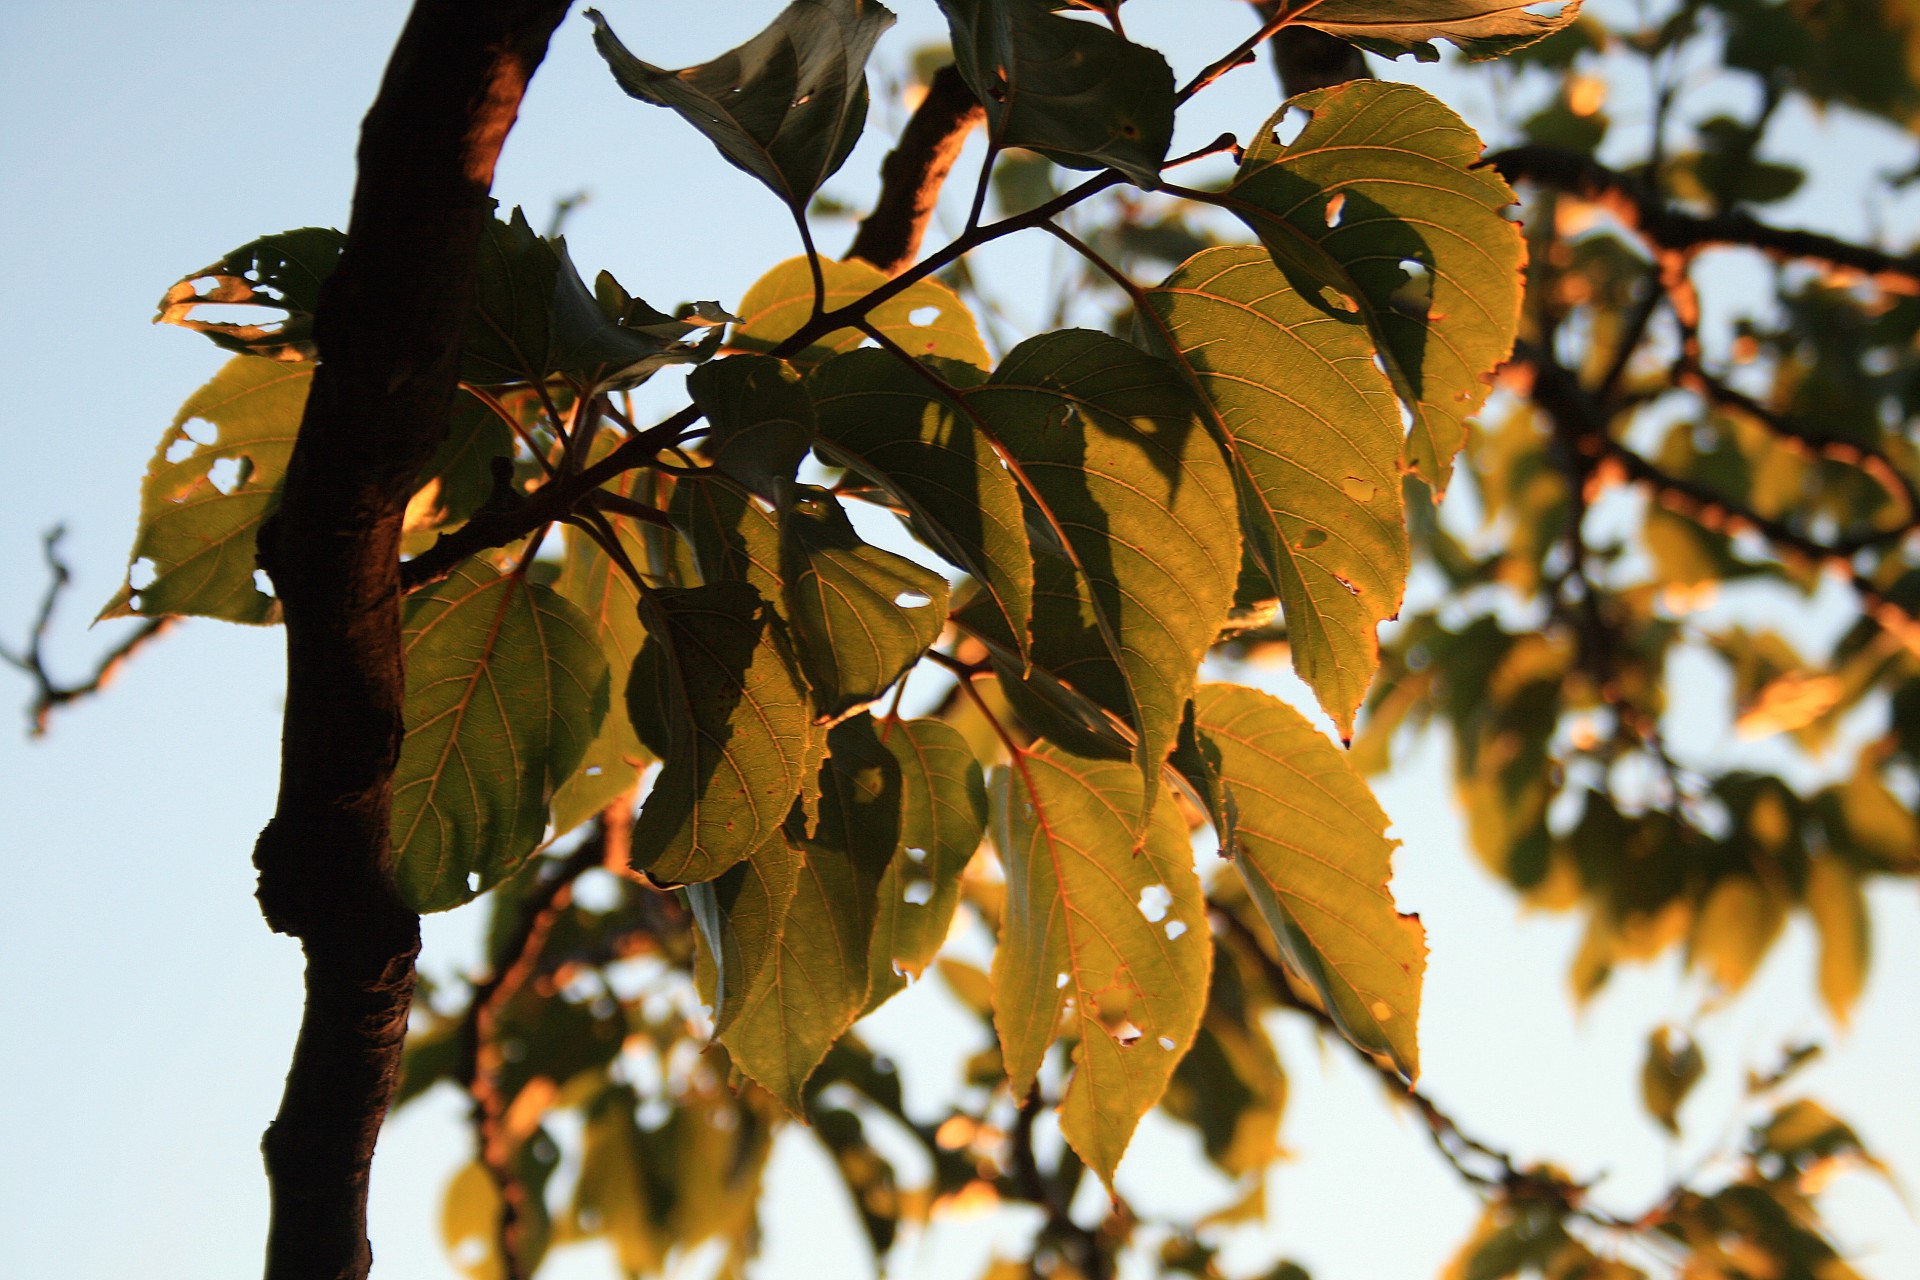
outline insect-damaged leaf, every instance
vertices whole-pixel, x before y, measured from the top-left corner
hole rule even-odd
[[[1143,843],[1136,840],[1134,823],[1143,806],[1141,774],[1127,762],[1091,761],[1045,746],[995,771],[990,784],[993,837],[1007,875],[1005,912],[992,972],[995,1023],[1014,1096],[1025,1096],[1071,1000],[1070,1034],[1078,1039],[1073,1076],[1060,1106],[1062,1131],[1073,1148],[1109,1185],[1141,1114],[1157,1103],[1199,1026],[1206,1003],[1212,952],[1203,896],[1184,824],[1169,797],[1154,805]]]
[[[921,279],[866,312],[865,321],[912,355],[941,357],[988,369],[992,363],[972,315],[957,294],[936,280]],[[807,258],[792,257],[771,269],[751,286],[739,305],[741,319],[729,333],[728,344],[743,351],[768,352],[806,325],[813,315],[814,286]],[[857,301],[888,282],[886,274],[865,261],[822,261],[826,310],[833,311]],[[862,330],[849,326],[821,336],[787,359],[806,370],[835,354],[859,348],[867,339]]]
[[[155,322],[177,325],[203,333],[223,349],[279,360],[313,360],[312,323],[322,283],[336,267],[346,239],[342,232],[328,228],[304,228],[258,238],[172,286],[163,298]],[[266,307],[286,312],[283,321],[262,323],[195,319],[194,310],[209,304]],[[201,281],[211,281],[207,289],[198,288]]]
[[[1200,660],[1230,608],[1239,559],[1233,483],[1219,446],[1201,423],[1199,403],[1171,365],[1116,339],[1082,329],[1036,336],[1014,349],[986,383],[964,393],[966,405],[1000,446],[1032,506],[1030,520],[1063,554],[1038,557],[1031,651],[1033,663],[1126,723],[1137,733],[1136,757],[1145,776],[1153,777],[1173,744]],[[964,617],[971,628],[1007,653],[1015,648],[1005,620],[984,609],[970,609]]]
[[[1388,887],[1393,842],[1386,838],[1387,818],[1345,756],[1300,714],[1268,694],[1240,686],[1210,683],[1195,693],[1193,731],[1185,735],[1173,761],[1210,809],[1225,852],[1231,857],[1291,971],[1313,988],[1346,1036],[1368,1053],[1387,1055],[1410,1081],[1418,1074],[1417,1015],[1425,957],[1424,934],[1417,917],[1397,914]]]
[[[631,55],[596,10],[588,9],[596,46],[624,90],[636,99],[671,108],[707,136],[727,160],[767,185],[799,216],[822,183],[841,166],[859,138],[869,106],[864,67],[877,38],[896,20],[890,11],[873,0],[793,0],[761,34],[710,62],[676,71],[659,68]]]
[[[661,587],[648,597],[642,615],[648,633],[628,688],[628,708],[642,740],[665,763],[639,813],[632,836],[634,866],[667,883],[710,880],[763,847],[781,845],[780,826],[818,763],[819,739],[805,689],[776,631],[777,619],[762,592],[745,581],[717,581],[698,588]]]
[[[1453,111],[1417,87],[1367,80],[1297,96],[1265,123],[1244,156],[1238,176],[1218,200],[1252,228],[1296,288],[1364,319],[1398,394],[1413,416],[1406,447],[1409,465],[1433,488],[1443,490],[1469,418],[1485,402],[1491,373],[1509,354],[1519,318],[1524,250],[1520,228],[1500,215],[1515,197],[1498,173],[1474,166],[1482,152],[1479,138]],[[1308,112],[1309,123],[1291,143],[1279,143],[1276,130],[1290,109]]]
[[[1012,626],[1016,650],[1024,655],[1032,603],[1032,561],[1018,489],[986,438],[965,412],[891,354],[871,350],[850,352],[822,364],[807,380],[818,416],[821,454],[880,486],[906,510],[916,533],[937,552],[973,576]],[[937,360],[930,366],[952,385],[970,385],[979,379],[968,366]]]
[[[1388,382],[1372,362],[1368,334],[1351,314],[1324,308],[1294,289],[1259,248],[1225,247],[1202,251],[1151,292],[1141,320],[1152,337],[1182,363],[1200,389],[1215,433],[1226,447],[1238,489],[1250,557],[1284,607],[1295,666],[1346,736],[1378,663],[1375,627],[1398,612],[1409,564],[1398,471],[1400,428]]]
[[[1159,52],[1128,40],[1104,26],[1061,17],[1046,0],[939,0],[949,20],[956,62],[968,85],[986,110],[990,137],[996,147],[1027,147],[1071,169],[1117,169],[1142,186],[1155,187],[1173,132],[1175,100],[1173,72]]]
[[[868,1012],[922,973],[944,942],[958,903],[961,875],[982,840],[987,818],[987,800],[980,765],[961,734],[943,721],[928,719],[895,722],[882,727],[880,738],[899,764],[902,799],[899,840],[878,891],[878,906],[869,959],[870,984]]]
[[[1379,0],[1316,0],[1298,17],[1299,24],[1314,27],[1391,59],[1412,51],[1420,62],[1438,61],[1439,53],[1431,41],[1445,39],[1474,59],[1495,58],[1532,44],[1569,26],[1578,14],[1581,0],[1568,0],[1552,15],[1529,12],[1540,0],[1396,0],[1384,4]]]
[[[280,605],[256,585],[256,539],[261,522],[275,509],[312,378],[312,366],[238,356],[224,365],[214,378],[188,398],[163,437],[143,481],[140,523],[130,559],[135,573],[102,611],[101,617],[183,615],[210,616],[243,623],[277,623]]]
[[[403,636],[407,678],[404,742],[394,776],[392,823],[396,881],[408,903],[421,912],[458,906],[515,873],[541,842],[553,793],[577,766],[608,708],[609,671],[589,620],[558,594],[519,575],[502,575],[483,563],[470,559],[445,580],[415,595],[408,603]]]

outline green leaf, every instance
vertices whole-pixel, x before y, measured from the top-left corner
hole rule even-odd
[[[987,369],[993,363],[980,337],[975,319],[956,293],[936,280],[922,279],[870,310],[865,318],[870,325],[916,356],[939,356]],[[729,345],[741,351],[768,352],[806,325],[813,317],[814,285],[807,258],[801,255],[776,265],[751,286],[739,305],[741,319],[728,336]],[[829,312],[853,304],[888,282],[886,274],[865,261],[821,261],[825,290],[825,307]],[[848,326],[819,337],[787,359],[803,371],[834,355],[860,347],[868,339],[861,330]]]
[[[1366,322],[1400,398],[1413,415],[1407,443],[1408,464],[1435,490],[1444,489],[1469,416],[1479,410],[1490,389],[1490,375],[1510,352],[1519,317],[1524,251],[1520,228],[1499,212],[1515,202],[1511,189],[1492,169],[1476,168],[1482,143],[1452,110],[1414,86],[1366,80],[1297,96],[1266,122],[1247,151],[1236,180],[1218,199],[1252,228],[1299,291],[1356,313]],[[1310,122],[1291,143],[1279,143],[1275,132],[1287,110],[1308,111]]]
[[[594,43],[623,89],[632,97],[672,109],[708,137],[728,161],[770,187],[799,217],[820,185],[842,165],[860,136],[869,105],[864,68],[876,40],[895,20],[893,13],[873,0],[793,0],[758,36],[710,62],[672,72],[634,58],[595,9],[585,11],[594,28]]]
[[[1145,807],[1140,773],[1126,763],[1090,761],[1044,746],[995,771],[990,784],[993,840],[1007,872],[1006,906],[992,972],[995,1021],[1013,1094],[1020,1098],[1030,1089],[1070,999],[1072,1033],[1078,1037],[1074,1071],[1060,1108],[1062,1131],[1071,1146],[1109,1185],[1140,1116],[1159,1101],[1181,1056],[1190,1047],[1204,1012],[1212,954],[1204,901],[1185,827],[1170,797],[1155,804],[1144,842],[1135,839],[1135,816]]]
[[[1829,854],[1810,861],[1804,900],[1820,939],[1819,990],[1835,1022],[1846,1026],[1852,1009],[1864,989],[1871,951],[1869,914],[1859,871],[1839,857]]]
[[[1346,737],[1378,663],[1376,627],[1398,613],[1409,563],[1398,470],[1400,427],[1390,387],[1372,361],[1368,335],[1352,315],[1324,308],[1293,288],[1258,248],[1225,246],[1199,253],[1150,294],[1141,319],[1194,379],[1235,472],[1248,551],[1285,610],[1295,667]]]
[[[223,349],[277,360],[308,361],[315,358],[311,328],[322,284],[337,266],[346,238],[341,232],[327,228],[302,228],[256,239],[173,285],[162,298],[156,322],[177,325],[202,333]],[[285,319],[275,322],[208,321],[195,318],[192,312],[204,305],[244,305],[285,311]]]
[[[405,527],[408,540],[402,554],[415,554],[432,543],[431,533],[463,522],[482,507],[494,491],[493,459],[512,457],[515,448],[512,430],[499,414],[469,391],[457,392],[446,437],[423,469],[407,510]]]
[[[785,583],[785,612],[792,625],[801,666],[812,688],[817,713],[832,720],[879,697],[937,640],[946,623],[949,588],[945,577],[902,557],[870,545],[859,538],[838,501],[827,490],[802,489],[781,514],[782,575]]]
[[[747,922],[728,917],[732,931],[778,922],[777,936],[743,949],[722,1004],[717,1006],[717,1036],[741,1071],[759,1082],[794,1116],[802,1116],[804,1083],[867,1004],[870,942],[873,934],[877,888],[900,843],[902,804],[900,765],[878,740],[870,717],[861,716],[834,727],[828,738],[829,755],[821,774],[820,818],[813,839],[801,840],[791,825],[782,874],[792,873],[797,885],[785,911],[757,913]],[[746,953],[758,950],[759,965],[747,964]]]
[[[769,501],[775,500],[777,481],[791,481],[812,443],[815,427],[813,405],[790,365],[759,355],[742,355],[705,364],[688,374],[688,391],[708,424],[708,449],[716,468]]]
[[[1017,486],[986,437],[967,414],[890,353],[870,350],[850,352],[823,363],[807,380],[819,417],[819,449],[824,457],[882,487],[907,512],[915,532],[938,553],[973,576],[1011,624],[1016,652],[1025,656],[1032,605],[1032,560]],[[951,384],[964,385],[966,365],[936,360],[931,366]]]
[[[1030,338],[1009,354],[987,383],[964,393],[967,407],[993,436],[1034,508],[1033,521],[1065,554],[1036,562],[1032,662],[1122,720],[1138,734],[1136,757],[1146,777],[1154,777],[1175,740],[1199,663],[1230,609],[1240,556],[1233,484],[1220,448],[1201,423],[1199,403],[1171,365],[1116,339],[1080,329]],[[969,626],[1007,651],[1017,647],[1004,619],[976,609],[965,615]]]
[[[591,392],[633,387],[667,365],[702,359],[708,348],[682,343],[682,339],[714,324],[725,315],[709,304],[701,304],[690,318],[681,321],[628,298],[620,316],[611,316],[585,284],[568,256],[564,239],[549,240],[535,233],[518,207],[507,222],[489,221],[478,255],[475,295],[465,332],[461,370],[463,380],[481,386],[544,382],[556,374],[573,378]],[[625,299],[616,283],[608,294]]]
[[[865,1011],[869,1012],[922,974],[944,943],[958,904],[962,873],[981,842],[987,819],[987,799],[980,765],[960,733],[942,721],[927,719],[891,722],[880,727],[881,740],[899,764],[902,794],[899,841],[879,885],[877,913],[869,956],[870,991]]]
[[[1174,763],[1208,804],[1225,852],[1230,856],[1267,924],[1290,971],[1313,988],[1341,1030],[1363,1051],[1388,1056],[1409,1081],[1418,1075],[1417,1017],[1425,956],[1424,932],[1416,916],[1397,914],[1388,886],[1393,842],[1384,835],[1388,822],[1366,784],[1336,747],[1296,711],[1269,695],[1237,685],[1209,684],[1195,694],[1194,733],[1184,739]]]
[[[1679,1135],[1678,1111],[1687,1096],[1705,1073],[1704,1055],[1694,1040],[1671,1027],[1661,1026],[1650,1034],[1641,1075],[1642,1099],[1648,1113],[1672,1135]]]
[[[581,1161],[571,1207],[572,1234],[605,1237],[624,1273],[639,1275],[653,1274],[661,1268],[667,1249],[654,1215],[658,1198],[647,1158],[646,1137],[635,1120],[639,1099],[629,1086],[617,1085],[606,1088],[588,1109],[582,1137]],[[586,1221],[594,1224],[590,1232],[582,1225]]]
[[[100,617],[194,615],[247,623],[277,623],[279,603],[256,586],[256,541],[259,527],[276,507],[312,377],[312,366],[241,357],[229,361],[211,380],[188,398],[159,444],[142,484],[140,521],[130,559],[134,574],[103,610]]]
[[[576,768],[608,709],[609,672],[590,621],[558,594],[517,574],[502,575],[480,561],[469,560],[447,578],[408,600],[403,635],[406,670],[405,737],[394,776],[392,822],[396,882],[410,905],[422,913],[456,907],[517,872],[541,842],[553,792]]]
[[[1063,18],[1044,0],[939,0],[951,27],[956,64],[987,113],[989,135],[995,148],[1026,147],[1074,170],[1116,168],[1142,187],[1155,188],[1174,131],[1175,89],[1172,69],[1157,51],[1127,40],[1104,25]]]
[[[619,710],[606,716],[596,737],[586,748],[579,768],[559,789],[553,800],[552,817],[555,836],[568,832],[635,787],[641,772],[652,760],[626,711],[631,673],[647,633],[639,618],[640,590],[598,545],[580,531],[569,529],[561,574],[555,585],[557,592],[576,606],[588,620],[611,672],[611,705]],[[609,517],[630,561],[645,564],[645,548],[627,520]],[[631,498],[645,471],[634,471],[620,477],[607,488]]]
[[[645,603],[642,615],[648,634],[628,688],[630,714],[644,741],[665,763],[640,811],[633,834],[633,865],[664,884],[709,880],[761,849],[783,847],[780,825],[817,767],[819,742],[805,688],[774,632],[774,614],[762,592],[745,581],[718,581],[693,589],[659,587]],[[649,723],[661,728],[660,741],[648,740]]]
[[[1537,42],[1573,24],[1582,0],[1569,0],[1553,15],[1529,12],[1540,0],[1369,0],[1319,0],[1306,6],[1298,21],[1386,57],[1395,58],[1411,51],[1421,63],[1437,61],[1440,55],[1431,42],[1443,38],[1476,60],[1499,57]]]

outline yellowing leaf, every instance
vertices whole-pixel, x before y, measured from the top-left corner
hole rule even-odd
[[[1410,51],[1422,62],[1438,61],[1439,54],[1431,42],[1443,38],[1474,59],[1495,58],[1525,47],[1570,26],[1581,8],[1580,0],[1566,0],[1555,13],[1538,13],[1539,0],[1375,0],[1313,0],[1301,8],[1300,24],[1319,29],[1392,59]]]
[[[1820,993],[1835,1021],[1844,1026],[1865,985],[1871,950],[1869,913],[1859,873],[1839,856],[1831,853],[1810,860],[1804,901],[1820,939],[1819,982]]]
[[[952,290],[934,280],[920,280],[867,312],[866,321],[914,356],[938,356],[985,368],[992,364],[970,311]],[[727,338],[731,347],[748,352],[767,352],[803,327],[812,317],[815,289],[806,257],[794,257],[774,267],[752,285],[739,305],[741,319]],[[849,305],[888,282],[886,274],[863,260],[821,262],[826,288],[825,307],[830,311]],[[837,353],[851,351],[868,340],[860,329],[849,327],[827,333],[787,359],[805,370]]]
[[[1007,872],[1006,906],[992,972],[995,1023],[1015,1096],[1029,1090],[1070,1000],[1070,1033],[1078,1038],[1073,1074],[1060,1108],[1062,1130],[1071,1146],[1109,1185],[1140,1116],[1157,1102],[1200,1025],[1213,955],[1204,902],[1184,824],[1169,797],[1154,806],[1143,844],[1135,840],[1134,825],[1143,806],[1140,772],[1125,761],[1089,761],[1048,746],[995,771],[990,784],[993,838]]]

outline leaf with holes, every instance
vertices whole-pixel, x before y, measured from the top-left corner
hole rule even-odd
[[[1431,41],[1445,39],[1476,60],[1502,56],[1537,42],[1569,26],[1578,15],[1582,0],[1567,0],[1552,14],[1531,12],[1540,0],[1398,0],[1388,5],[1376,0],[1316,0],[1298,17],[1298,23],[1323,31],[1390,59],[1412,51],[1420,62],[1438,61],[1440,54]]]
[[[305,361],[315,359],[311,328],[322,284],[337,266],[346,239],[342,232],[328,228],[304,228],[258,238],[171,286],[163,298],[155,322],[173,324],[200,332],[226,350],[278,360]],[[195,317],[194,311],[206,305],[265,307],[286,313],[278,322],[207,321]]]
[[[1249,246],[1203,250],[1150,293],[1140,321],[1150,336],[1178,360],[1201,391],[1213,430],[1225,447],[1236,478],[1249,555],[1284,608],[1294,664],[1345,736],[1378,665],[1376,627],[1399,611],[1409,560],[1397,466],[1401,432],[1390,385],[1372,361],[1372,344],[1356,316],[1320,306],[1291,287],[1262,251]]]
[[[1485,403],[1492,373],[1510,352],[1518,322],[1525,251],[1520,229],[1500,214],[1515,198],[1499,174],[1477,165],[1481,141],[1452,110],[1416,87],[1368,80],[1297,96],[1265,123],[1247,151],[1235,182],[1215,199],[1251,226],[1297,289],[1365,320],[1400,398],[1413,416],[1406,445],[1408,463],[1433,489],[1444,490],[1469,417]],[[1280,143],[1275,132],[1289,110],[1304,110],[1311,119],[1292,143]]]
[[[799,216],[821,184],[841,166],[860,137],[869,104],[864,67],[877,38],[895,21],[893,13],[873,0],[793,0],[759,35],[708,63],[675,71],[658,68],[632,55],[595,9],[585,11],[594,28],[594,43],[623,89],[634,98],[672,109],[704,134],[732,164],[763,182]]]
[[[772,606],[757,588],[744,581],[717,581],[698,588],[657,588],[646,601],[641,615],[648,634],[628,687],[629,711],[644,743],[665,762],[639,813],[632,835],[633,865],[664,884],[709,880],[761,849],[782,845],[781,824],[812,778],[822,745],[804,685],[780,639]]]
[[[1016,653],[1025,656],[1032,605],[1032,560],[1017,485],[972,419],[935,387],[886,351],[853,351],[825,362],[807,380],[819,420],[820,454],[882,488],[907,514],[917,535],[938,553],[973,576],[1011,625]],[[971,366],[935,359],[929,366],[951,385],[972,385],[980,380]]]
[[[791,367],[780,361],[757,355],[742,355],[702,365],[688,375],[688,391],[708,424],[708,450],[717,469],[772,502],[778,481],[792,481],[813,440],[815,425],[812,403]]]
[[[1172,69],[1156,50],[1131,42],[1105,26],[1064,18],[1045,0],[939,0],[950,24],[956,63],[968,85],[986,110],[990,137],[996,147],[1026,147],[1074,170],[1115,168],[1142,186],[1154,188],[1173,133],[1176,93]]]
[[[424,912],[456,907],[515,873],[541,843],[554,790],[574,771],[608,710],[609,671],[590,621],[560,595],[517,574],[503,575],[478,560],[469,560],[447,578],[408,601],[403,636],[406,670],[405,737],[394,775],[392,825],[396,883],[412,908]]]
[[[837,500],[825,490],[802,489],[779,517],[785,613],[792,625],[801,666],[812,688],[818,713],[834,719],[881,696],[937,640],[946,622],[949,587],[944,577],[905,558],[866,543],[857,534]]]
[[[1240,556],[1232,479],[1219,446],[1201,423],[1200,406],[1173,366],[1117,339],[1080,329],[1031,338],[1012,351],[987,382],[965,393],[965,405],[1001,448],[1033,508],[1030,519],[1065,555],[1037,557],[1031,661],[1130,726],[1137,735],[1136,757],[1145,776],[1152,779],[1174,742],[1199,663],[1230,609]],[[1003,619],[977,608],[963,615],[970,628],[1007,651],[1013,646]]]
[[[990,784],[993,839],[1006,870],[1006,902],[992,973],[995,1024],[1014,1097],[1026,1096],[1070,1001],[1069,1032],[1078,1039],[1073,1073],[1059,1110],[1066,1141],[1109,1185],[1140,1116],[1157,1103],[1199,1026],[1206,1003],[1212,952],[1204,901],[1184,823],[1170,797],[1160,798],[1142,843],[1135,838],[1134,817],[1144,806],[1140,773],[1125,762],[1098,762],[1044,746],[995,771]]]
[[[902,795],[899,842],[881,882],[869,964],[870,988],[866,1011],[870,1011],[920,975],[944,943],[959,901],[960,877],[979,845],[986,826],[987,800],[980,765],[961,734],[942,720],[923,719],[882,724],[880,738],[899,765]]]
[[[878,741],[870,717],[861,716],[836,725],[829,736],[829,756],[822,770],[819,822],[812,839],[801,839],[790,823],[787,855],[797,885],[773,941],[759,940],[760,964],[734,968],[744,979],[716,1007],[716,1035],[743,1073],[760,1083],[795,1117],[803,1113],[801,1090],[810,1075],[867,1004],[869,946],[873,932],[877,887],[899,844],[901,828],[901,774],[896,758]],[[735,937],[750,924],[729,917]],[[770,912],[754,916],[754,926],[776,917]]]
[[[1388,888],[1393,841],[1384,836],[1388,823],[1368,787],[1341,751],[1294,709],[1262,692],[1236,685],[1209,684],[1196,693],[1194,722],[1173,762],[1209,807],[1222,843],[1268,925],[1290,972],[1311,986],[1345,1035],[1367,1053],[1387,1055],[1409,1081],[1418,1075],[1417,1019],[1426,948],[1418,917],[1398,914]]]
[[[955,292],[937,281],[923,278],[868,311],[865,321],[914,356],[937,356],[988,369],[992,363],[971,313]],[[813,316],[814,286],[807,258],[797,256],[774,267],[751,286],[739,305],[741,320],[731,331],[727,342],[739,351],[768,352],[806,325]],[[864,261],[822,261],[826,309],[831,312],[856,302],[888,282],[887,275]],[[824,334],[787,359],[805,371],[834,355],[860,347],[867,339],[860,329],[849,326]]]
[[[712,353],[711,345],[682,341],[715,326],[726,315],[712,304],[700,304],[687,319],[675,319],[630,298],[607,276],[602,280],[607,306],[588,289],[568,255],[564,239],[548,239],[535,233],[518,207],[507,222],[489,220],[478,251],[474,299],[465,331],[461,365],[462,380],[481,386],[544,382],[553,375],[567,375],[593,391],[631,388],[667,365],[696,361]]]
[[[258,624],[279,621],[279,603],[257,587],[256,539],[260,526],[276,507],[312,378],[312,366],[237,356],[185,402],[162,439],[142,483],[140,520],[132,552],[130,576],[99,617],[194,615]]]

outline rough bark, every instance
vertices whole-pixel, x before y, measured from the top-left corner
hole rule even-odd
[[[914,263],[941,190],[971,130],[984,120],[984,112],[955,67],[949,64],[934,75],[928,90],[882,166],[882,189],[873,211],[863,220],[846,257],[868,262],[893,277]]]
[[[352,215],[342,262],[323,290],[314,325],[320,360],[276,515],[262,531],[258,554],[283,605],[289,652],[279,800],[255,850],[259,902],[270,927],[300,939],[306,959],[306,1006],[281,1105],[262,1142],[273,1204],[265,1267],[269,1280],[363,1278],[372,1263],[365,1225],[369,1162],[396,1082],[419,946],[418,920],[393,889],[389,840],[391,781],[402,732],[399,536],[411,482],[444,435],[457,382],[460,341],[494,165],[528,82],[569,0],[417,0],[362,128]]]

